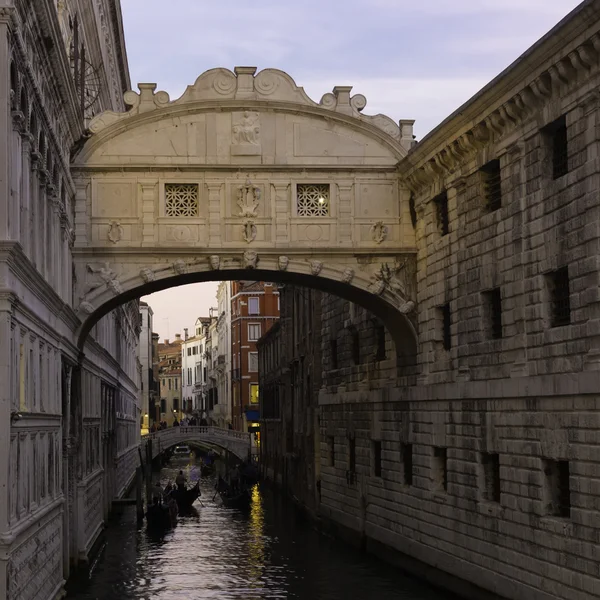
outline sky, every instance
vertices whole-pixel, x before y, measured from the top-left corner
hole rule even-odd
[[[216,67],[255,66],[259,69],[277,68],[289,73],[315,102],[337,85],[353,85],[353,93],[361,93],[368,99],[364,114],[384,113],[394,119],[415,119],[414,134],[420,139],[504,69],[580,3],[574,0],[303,0],[219,0],[121,0],[132,85],[137,90],[137,82],[155,82],[175,100],[205,70]],[[143,298],[154,310],[154,328],[161,338],[172,337],[184,327],[192,327],[197,317],[207,315],[209,307],[215,305],[216,284],[204,283],[167,290]]]

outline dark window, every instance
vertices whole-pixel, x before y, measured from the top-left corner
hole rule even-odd
[[[490,212],[499,209],[501,206],[501,176],[500,161],[496,159],[489,162],[481,168],[482,177],[483,191],[487,207]]]
[[[443,342],[443,347],[446,351],[451,349],[451,320],[450,307],[449,303],[448,303],[440,307],[441,314],[442,318]]]
[[[545,480],[547,504],[546,508],[548,514],[565,518],[570,517],[570,506],[569,461],[544,460],[543,464]]]
[[[337,340],[333,338],[330,342],[331,367],[333,369],[337,369],[338,367],[338,359],[337,344]]]
[[[409,203],[409,209],[411,221],[413,228],[416,228],[417,220],[417,216],[416,212],[414,194],[412,193],[410,194]]]
[[[433,460],[433,480],[434,488],[438,490],[447,490],[448,481],[447,476],[447,449],[440,447],[434,447]]]
[[[449,221],[448,200],[446,190],[433,199],[436,208],[438,227],[441,235],[444,236],[449,233]]]
[[[177,398],[173,398],[173,409],[177,411],[179,410],[179,399]]]
[[[413,475],[413,462],[412,457],[413,451],[412,444],[406,444],[401,444],[401,448],[403,467],[403,480],[406,485],[412,485]]]
[[[382,473],[382,444],[380,440],[375,440],[372,442],[373,454],[373,462],[374,476],[381,477]]]
[[[494,289],[483,293],[485,301],[485,309],[486,313],[487,327],[489,334],[492,339],[497,339],[501,338],[503,334],[502,323],[502,308],[501,293],[499,288]]]
[[[544,128],[544,131],[549,140],[552,156],[552,173],[553,179],[557,179],[568,173],[568,141],[566,119],[565,114],[558,119]]]
[[[334,467],[335,465],[335,437],[333,436],[329,436],[328,440],[329,456],[329,466]]]
[[[482,462],[484,474],[484,491],[483,495],[486,500],[494,502],[500,502],[500,496],[501,492],[500,483],[500,470],[499,455],[495,453],[484,453],[482,456]]]
[[[348,437],[348,470],[353,474],[356,470],[356,445],[354,437]]]
[[[386,334],[384,326],[377,326],[376,331],[376,338],[377,346],[376,357],[375,357],[377,361],[381,361],[386,359]]]
[[[351,334],[352,338],[352,359],[354,364],[356,365],[360,364],[360,339],[358,331],[353,330]]]
[[[570,293],[568,267],[561,268],[546,275],[551,307],[551,326],[554,327],[566,325],[570,323]]]
[[[160,403],[160,409],[161,413],[165,413],[166,411],[166,400],[165,398],[161,398]]]

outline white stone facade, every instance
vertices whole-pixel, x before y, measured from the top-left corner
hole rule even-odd
[[[153,329],[153,311],[151,307],[144,302],[140,302],[140,319],[141,325],[140,340],[138,348],[138,357],[141,367],[141,435],[147,434],[155,415],[150,412],[151,400],[156,401],[157,396],[154,388],[153,365],[154,358],[152,337]]]
[[[35,2],[0,2],[0,294],[0,466],[0,597],[11,600],[48,599],[59,595],[72,566],[87,559],[102,530],[112,499],[118,497],[131,481],[139,434],[139,366],[135,353],[139,331],[137,303],[128,303],[102,317],[78,349],[77,333],[81,323],[74,310],[73,258],[75,189],[70,171],[70,151],[83,137],[86,120],[105,109],[123,109],[121,90],[129,86],[126,64],[115,58],[123,49],[122,34],[106,0],[95,0],[93,12],[87,2],[42,0]],[[106,77],[98,82],[98,93],[81,114],[80,93],[71,70],[75,28],[78,52],[83,48],[89,64],[104,64]],[[85,79],[87,91],[93,83]]]

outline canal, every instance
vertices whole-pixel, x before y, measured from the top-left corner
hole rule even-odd
[[[79,600],[100,600],[112,598],[123,600],[162,600],[229,599],[252,600],[275,599],[338,600],[449,600],[453,597],[405,575],[393,568],[312,530],[291,505],[268,490],[254,488],[251,509],[244,512],[222,507],[219,498],[214,498],[214,481],[208,478],[201,480],[202,496],[194,505],[196,510],[192,516],[179,519],[177,526],[163,537],[151,537],[145,529],[137,527],[135,506],[129,506],[107,529],[106,544],[88,578],[81,578],[69,588],[68,598]],[[183,469],[189,480],[194,480],[198,470],[194,460],[171,459],[171,464],[154,476],[164,485],[174,479],[179,469]]]

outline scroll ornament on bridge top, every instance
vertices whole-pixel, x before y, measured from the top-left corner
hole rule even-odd
[[[221,100],[249,100],[287,103],[314,108],[318,108],[353,117],[379,129],[398,142],[403,134],[398,124],[384,114],[370,115],[361,114],[368,102],[363,94],[351,95],[352,86],[335,86],[332,91],[324,94],[319,102],[312,101],[301,86],[297,85],[290,75],[278,69],[265,69],[257,73],[256,67],[235,67],[233,72],[224,68],[211,69],[201,74],[193,84],[188,87],[180,98],[171,101],[168,93],[164,91],[156,91],[157,85],[153,83],[138,83],[139,93],[131,90],[124,93],[124,100],[129,109],[125,112],[106,111],[97,116],[90,122],[89,129],[94,135],[115,123],[129,119],[138,115],[170,107],[175,107],[195,102],[212,102]],[[234,143],[250,146],[259,144],[257,115],[244,108],[239,121],[233,131]]]

